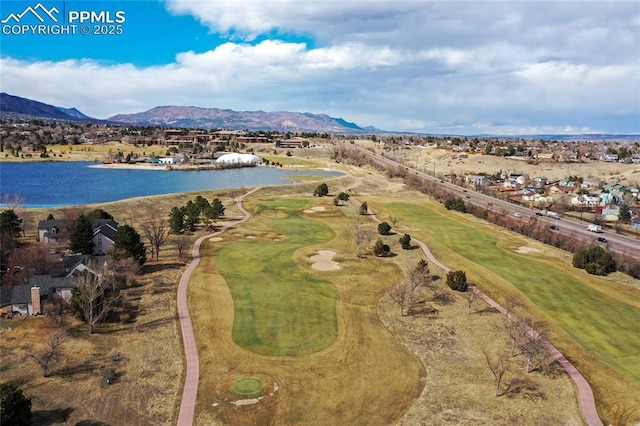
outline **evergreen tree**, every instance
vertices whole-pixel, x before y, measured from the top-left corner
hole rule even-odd
[[[93,227],[88,217],[84,215],[80,215],[73,226],[70,233],[70,242],[69,249],[76,253],[87,254],[92,254],[93,250],[93,244],[92,240],[93,234]]]
[[[170,228],[172,233],[177,234],[182,233],[185,227],[184,220],[184,213],[182,208],[176,207],[174,206],[171,210],[169,216],[169,222]]]
[[[7,383],[2,383],[0,386],[0,424],[4,425],[27,426],[31,425],[32,419],[32,415],[31,408],[32,404],[30,398],[24,396],[22,390],[11,384]]]
[[[0,212],[0,233],[6,235],[10,235],[14,236],[20,233],[22,224],[22,219],[20,219],[13,209],[8,209]]]
[[[111,255],[114,259],[119,260],[129,258],[133,258],[138,264],[142,265],[146,260],[146,250],[139,234],[135,230],[134,228],[128,225],[122,225],[117,230],[114,237],[114,243],[111,250]]]

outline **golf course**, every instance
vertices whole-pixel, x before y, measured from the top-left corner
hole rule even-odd
[[[401,250],[395,233],[383,239],[392,247],[393,256],[380,259],[369,252],[358,258],[352,232],[355,223],[376,229],[372,219],[358,214],[359,200],[335,206],[329,197],[311,197],[314,184],[309,182],[286,194],[283,190],[265,189],[245,198],[244,205],[253,218],[202,245],[200,265],[189,284],[189,302],[199,353],[201,370],[196,413],[196,423],[265,424],[332,424],[336,422],[376,424],[401,423],[433,413],[433,424],[451,424],[431,407],[436,391],[439,403],[455,404],[453,388],[434,388],[429,372],[446,368],[470,387],[471,408],[459,418],[485,418],[480,423],[500,423],[514,407],[526,407],[526,422],[566,416],[566,424],[580,424],[576,401],[568,378],[562,374],[526,376],[535,382],[535,408],[524,398],[494,398],[489,371],[483,363],[480,347],[489,338],[495,347],[506,346],[506,337],[495,331],[499,315],[490,311],[466,320],[457,313],[465,302],[439,282],[439,294],[448,293],[446,304],[424,293],[424,300],[437,316],[400,317],[387,292],[421,256],[418,250]],[[551,330],[552,339],[594,384],[600,407],[615,412],[621,394],[638,390],[636,325],[631,319],[638,316],[638,299],[632,297],[636,289],[604,279],[586,278],[566,265],[568,257],[555,249],[536,249],[536,253],[520,254],[515,248],[527,245],[545,246],[464,216],[455,216],[428,200],[414,200],[405,193],[369,194],[375,185],[370,178],[363,187],[369,204],[379,217],[398,218],[398,233],[408,232],[429,244],[436,256],[456,269],[466,269],[469,279],[500,301],[510,294],[523,295],[528,312]],[[434,328],[454,329],[465,323],[476,326],[475,332],[454,331],[456,344],[442,343],[440,332],[428,341],[414,333],[431,335]],[[329,249],[338,268],[324,271],[312,267],[314,257]],[[443,353],[458,347],[453,356],[466,366],[458,373],[442,359]],[[247,391],[254,398],[244,399],[235,388],[248,378],[260,389]],[[337,192],[346,183],[337,178],[334,183]],[[433,268],[434,277],[443,273]],[[605,397],[611,391],[617,399]],[[415,346],[418,340],[428,347]]]

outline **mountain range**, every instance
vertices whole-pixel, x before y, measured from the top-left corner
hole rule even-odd
[[[265,130],[311,132],[344,133],[353,133],[377,130],[370,127],[363,128],[354,123],[338,118],[331,117],[325,114],[320,114],[293,112],[236,111],[228,109],[204,108],[189,106],[159,106],[140,113],[115,115],[105,120],[95,119],[84,114],[75,108],[66,108],[58,107],[33,100],[11,95],[4,93],[0,93],[0,113],[4,115],[23,116],[21,117],[70,121],[97,122],[130,125],[144,125],[166,127],[195,128],[221,128],[229,130]]]

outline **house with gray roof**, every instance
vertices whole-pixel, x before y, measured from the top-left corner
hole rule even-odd
[[[4,286],[0,287],[0,308],[4,308],[9,306],[12,313],[35,315],[42,314],[45,303],[52,300],[56,297],[60,297],[65,300],[71,301],[71,292],[75,285],[75,277],[53,277],[50,275],[39,275],[32,277],[29,284],[10,286]]]
[[[102,256],[108,253],[108,252],[114,243],[115,235],[119,224],[112,219],[100,219],[94,223],[94,231],[92,239],[93,245],[93,256]]]

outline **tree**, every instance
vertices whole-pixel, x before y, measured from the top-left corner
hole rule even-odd
[[[318,186],[314,191],[314,197],[318,196],[319,197],[325,196],[328,195],[329,192],[328,187],[326,184],[327,183],[323,183],[319,185]]]
[[[134,258],[141,266],[146,260],[146,249],[142,243],[140,235],[136,232],[134,228],[129,225],[121,225],[116,232],[114,236],[114,243],[110,251],[111,256],[116,260],[119,260],[127,258]]]
[[[57,263],[57,256],[49,252],[48,247],[43,243],[37,243],[35,244],[21,247],[12,251],[7,260],[7,266],[8,272],[5,277],[5,284],[29,284],[33,275],[46,275],[51,273]]]
[[[84,215],[80,215],[75,222],[71,229],[69,247],[74,253],[88,254],[92,254],[94,245],[92,241],[93,233],[93,227],[91,222],[88,217]]]
[[[483,348],[482,350],[486,363],[492,374],[494,378],[494,396],[496,397],[500,396],[500,387],[503,379],[505,375],[509,368],[509,358],[508,354],[501,352],[495,354],[491,354],[487,349]]]
[[[32,406],[31,399],[25,396],[20,388],[8,383],[2,383],[0,386],[0,424],[5,425],[26,426],[30,426],[32,421],[32,415],[31,408]]]
[[[152,248],[152,257],[155,256],[155,260],[158,261],[161,246],[167,241],[171,230],[166,220],[158,218],[154,218],[142,225],[141,228],[144,235],[149,241],[150,245]]]
[[[11,236],[15,237],[20,233],[22,226],[22,219],[19,218],[14,209],[7,209],[0,212],[0,232],[4,238],[6,236]]]
[[[400,237],[399,241],[401,245],[401,247],[405,250],[411,249],[411,236],[408,234],[404,234],[404,236]]]
[[[373,250],[373,252],[375,255],[380,257],[389,255],[390,251],[390,249],[389,245],[385,244],[381,239],[378,239],[374,245]]]
[[[468,314],[472,313],[471,312],[472,306],[477,297],[477,294],[474,288],[467,292],[467,296]]]
[[[107,316],[116,299],[116,291],[114,283],[113,274],[109,272],[106,264],[101,267],[97,262],[89,262],[89,267],[76,278],[76,286],[72,291],[71,310],[81,319],[89,325],[89,333],[93,335],[95,325]]]
[[[519,334],[520,338],[517,343],[517,347],[526,358],[526,369],[527,373],[532,371],[537,362],[540,362],[545,359],[547,355],[546,346],[545,347],[547,333],[546,329],[540,326],[536,326],[532,319],[524,319],[518,323],[522,329]]]
[[[381,222],[383,223],[378,224],[377,229],[378,229],[378,233],[382,235],[389,235],[389,234],[391,230],[391,226],[386,222]]]
[[[451,289],[456,291],[465,292],[467,289],[468,283],[467,285],[466,273],[463,271],[452,271],[447,273],[446,282]]]
[[[430,274],[428,263],[425,259],[421,259],[414,268],[410,271],[409,276],[410,281],[412,290],[422,286],[426,286],[432,283],[432,277]]]
[[[48,377],[52,366],[58,361],[58,356],[60,355],[61,347],[65,340],[65,332],[62,330],[58,330],[50,335],[45,347],[39,350],[30,352],[26,355],[35,361],[39,365],[43,372],[44,377]]]
[[[626,223],[630,222],[631,218],[631,212],[630,207],[626,204],[622,204],[619,209],[619,220]]]
[[[341,201],[348,201],[350,197],[348,193],[342,192],[340,192],[337,197]]]
[[[410,284],[403,282],[398,282],[391,287],[388,293],[391,298],[400,308],[401,312],[401,316],[405,316],[405,310],[415,304],[416,300],[416,296]]]
[[[367,202],[366,201],[362,203],[359,208],[359,214],[362,215],[368,215],[369,213]]]
[[[213,216],[212,217],[214,221],[224,215],[225,209],[225,208],[222,202],[219,198],[214,198],[211,203],[212,214]]]
[[[190,200],[189,200],[182,210],[183,211],[185,228],[187,228],[192,232],[194,231],[196,226],[200,220],[200,213],[201,213],[200,209],[196,203]]]
[[[184,218],[184,212],[182,208],[176,207],[174,206],[171,210],[169,216],[169,224],[171,232],[175,234],[183,233],[185,227]]]
[[[178,256],[182,259],[184,252],[187,248],[191,246],[191,239],[186,235],[177,235],[173,240],[176,246],[176,248],[178,252]]]
[[[362,248],[369,245],[373,236],[373,230],[369,226],[357,224],[352,227],[352,235],[357,248],[357,256],[358,258],[362,257]]]
[[[616,264],[612,254],[601,247],[596,245],[589,248],[577,250],[574,254],[572,261],[572,265],[577,268],[584,269],[588,273],[594,275],[605,275],[616,270]]]

